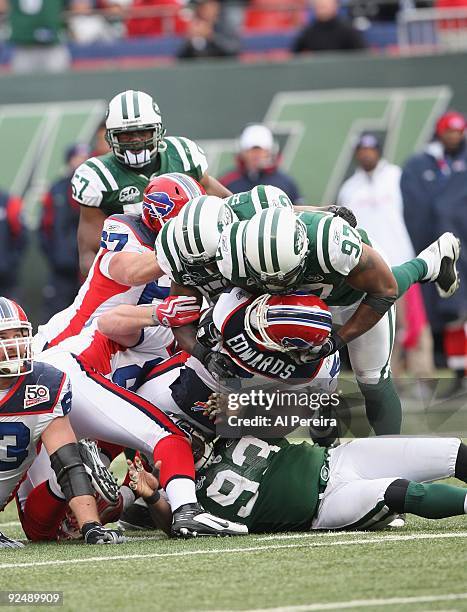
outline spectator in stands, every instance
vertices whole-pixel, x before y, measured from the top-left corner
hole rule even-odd
[[[65,160],[67,165],[65,174],[54,182],[43,198],[39,235],[40,243],[49,266],[49,279],[43,290],[43,305],[42,320],[46,321],[54,314],[71,304],[80,286],[79,262],[77,244],[77,231],[79,219],[79,207],[73,199],[71,185],[71,177],[78,166],[90,157],[91,150],[87,144],[75,144],[66,149]]]
[[[117,4],[116,0],[69,0],[69,6],[71,13],[68,22],[69,30],[73,40],[81,44],[90,44],[98,41],[105,42],[110,42],[121,36],[121,29],[118,27],[118,23],[109,18],[113,9],[114,13],[114,18],[118,16],[118,10],[122,8]],[[98,9],[107,9],[107,14],[98,11]]]
[[[466,212],[467,194],[467,150],[465,138],[466,122],[464,115],[452,110],[441,116],[436,124],[434,140],[421,152],[409,158],[404,167],[401,182],[405,221],[416,251],[424,248],[445,231],[450,231],[460,238],[462,246],[458,266],[461,282],[460,287],[454,296],[447,300],[442,300],[426,285],[422,286],[430,321],[435,339],[435,345],[440,346],[444,337],[445,351],[448,365],[456,372],[456,378],[450,392],[454,392],[462,387],[466,368],[466,350],[467,342],[464,330],[467,312],[467,216]]]
[[[182,0],[131,0],[132,16],[128,19],[126,24],[128,37],[142,37],[166,35],[181,35],[187,32],[188,24],[188,20],[184,10],[185,2]]]
[[[27,241],[27,234],[22,217],[22,200],[18,197],[9,194],[0,189],[0,295],[19,300],[18,292],[19,270],[21,262],[25,249]]]
[[[11,69],[17,73],[24,73],[40,71],[51,72],[58,72],[66,70],[69,66],[71,61],[70,54],[64,40],[64,28],[63,13],[68,7],[68,0],[37,0],[33,2],[25,2],[21,0],[8,0],[9,10],[10,40],[14,47]]]
[[[339,0],[313,0],[311,2],[314,12],[314,21],[305,27],[299,34],[292,46],[293,53],[312,52],[320,52],[340,50],[358,50],[366,48],[366,44],[360,32],[354,28],[351,24],[344,20],[339,15]]]
[[[231,57],[237,55],[239,48],[239,43],[237,34],[231,30],[225,22],[221,19],[220,12],[220,5],[218,0],[196,0],[194,14],[189,26],[186,40],[178,54],[179,59],[190,59],[216,57]]]
[[[399,265],[414,257],[414,250],[404,222],[400,186],[401,169],[396,165],[390,163],[382,157],[381,144],[374,133],[362,133],[356,143],[355,152],[356,169],[353,175],[343,183],[338,195],[338,204],[350,208],[356,216],[359,226],[363,227],[382,250],[391,266]],[[434,368],[432,338],[428,323],[419,285],[414,285],[397,304],[398,333],[396,339],[395,361],[401,356],[401,348],[405,349],[407,369],[418,378],[432,378]],[[396,373],[399,364],[394,363]]]
[[[237,168],[220,179],[221,183],[234,193],[250,190],[254,187],[261,184],[269,184],[284,190],[295,205],[301,203],[301,196],[297,185],[292,178],[279,169],[278,147],[274,141],[271,131],[265,125],[256,124],[245,127],[239,140],[239,153],[237,159]]]

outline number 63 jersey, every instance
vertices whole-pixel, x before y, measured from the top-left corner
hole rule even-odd
[[[219,440],[214,449],[214,458],[211,464],[197,473],[196,487],[198,500],[207,511],[226,519],[247,525],[250,533],[309,530],[318,505],[323,473],[325,469],[326,449],[304,442],[300,444],[290,444],[285,438],[265,440],[249,436],[235,440]]]
[[[23,475],[31,465],[37,453],[37,449],[42,433],[54,418],[66,416],[71,408],[72,396],[70,383],[67,375],[50,365],[36,362],[32,373],[19,377],[10,389],[0,392],[0,511],[12,497]]]

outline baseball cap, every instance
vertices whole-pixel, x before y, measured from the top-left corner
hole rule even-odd
[[[259,124],[250,125],[245,128],[241,134],[239,144],[242,151],[257,147],[268,150],[272,150],[274,146],[274,140],[271,131],[265,125]]]
[[[359,137],[355,145],[355,149],[364,148],[372,148],[380,150],[381,146],[379,139],[373,134],[368,132],[366,133],[362,133]]]
[[[464,116],[460,113],[455,111],[449,111],[442,115],[438,120],[436,124],[435,132],[437,136],[441,135],[443,133],[448,130],[455,130],[464,131],[466,127],[466,120]]]
[[[91,149],[89,145],[85,143],[74,143],[66,148],[65,155],[65,161],[68,163],[72,157],[76,155],[91,156]]]

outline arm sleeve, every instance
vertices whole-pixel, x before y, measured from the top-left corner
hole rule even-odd
[[[103,192],[106,191],[106,187],[96,172],[84,162],[75,172],[71,180],[72,191],[74,200],[80,204],[80,205],[92,207],[100,207],[103,197]]]
[[[339,217],[333,217],[328,229],[327,235],[323,235],[323,243],[324,263],[328,261],[332,269],[330,271],[334,271],[346,276],[356,267],[360,259],[362,252],[362,241],[360,235],[345,221]]]

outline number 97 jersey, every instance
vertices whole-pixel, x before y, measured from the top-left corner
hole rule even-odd
[[[309,244],[309,249],[306,261],[305,273],[299,290],[308,292],[318,296],[330,306],[340,306],[353,304],[363,297],[363,292],[355,290],[347,284],[346,278],[353,269],[358,265],[363,249],[363,243],[370,244],[364,230],[353,229],[348,223],[341,218],[326,213],[314,212],[305,212],[298,215],[306,227]]]
[[[0,393],[0,511],[12,496],[22,476],[30,466],[36,456],[38,443],[43,432],[53,419],[65,416],[71,409],[72,394],[68,376],[51,365],[35,362],[33,372],[19,378],[9,390]]]

